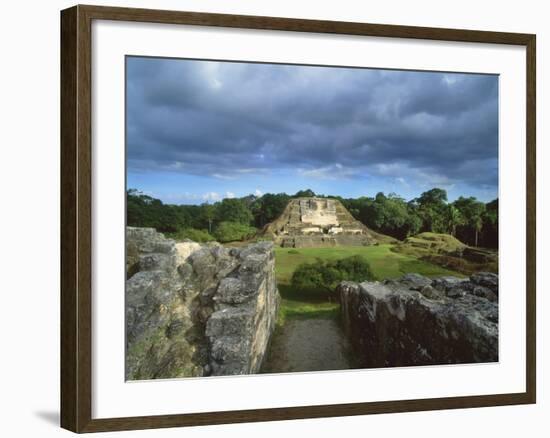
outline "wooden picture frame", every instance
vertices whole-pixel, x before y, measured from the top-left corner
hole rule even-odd
[[[91,432],[296,419],[478,407],[535,403],[536,399],[536,266],[535,228],[536,208],[535,140],[536,82],[535,73],[536,35],[527,34],[311,20],[283,18],[88,6],[76,6],[61,12],[61,427],[76,432]],[[107,20],[301,32],[496,44],[524,46],[526,50],[526,143],[527,169],[526,218],[527,222],[526,251],[526,391],[519,393],[325,405],[168,415],[92,419],[92,412],[92,220],[92,158],[91,154],[92,106],[91,75],[92,66],[91,33],[93,20]]]

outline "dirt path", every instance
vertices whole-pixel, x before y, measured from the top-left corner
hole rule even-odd
[[[287,321],[282,329],[275,333],[267,359],[262,369],[263,373],[314,371],[349,369],[353,367],[350,358],[350,348],[349,343],[334,319],[292,319]]]

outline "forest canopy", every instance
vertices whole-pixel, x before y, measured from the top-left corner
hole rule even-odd
[[[172,237],[185,238],[202,242],[212,240],[224,242],[249,239],[259,230],[279,216],[284,210],[290,199],[307,196],[327,197],[340,200],[354,217],[373,230],[402,240],[410,236],[423,232],[448,233],[469,245],[491,248],[498,248],[498,198],[485,204],[474,197],[460,197],[452,202],[448,202],[446,190],[439,188],[433,188],[408,201],[394,193],[385,194],[381,192],[372,197],[346,198],[316,194],[310,189],[302,190],[293,195],[265,193],[261,196],[251,195],[240,198],[227,198],[214,203],[204,203],[200,205],[179,205],[167,204],[135,189],[128,189],[127,194],[127,226],[152,227]]]

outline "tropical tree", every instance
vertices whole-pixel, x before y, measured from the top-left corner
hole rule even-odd
[[[310,189],[305,189],[307,190],[301,190],[294,194],[293,196],[294,198],[301,197],[315,197],[316,195],[314,191]]]
[[[498,248],[498,234],[499,222],[498,218],[499,210],[499,203],[498,199],[496,199],[486,204],[486,208],[485,212],[483,216],[483,222],[482,237],[483,245],[487,247]]]
[[[456,233],[456,227],[463,223],[463,218],[460,211],[454,205],[450,204],[447,207],[447,221],[449,234],[455,237]]]
[[[267,193],[257,199],[251,204],[250,208],[252,212],[256,226],[261,227],[279,217],[284,210],[290,199],[290,196],[284,193],[275,194]]]
[[[466,198],[461,196],[452,204],[457,208],[464,219],[464,223],[474,231],[474,239],[473,244],[478,247],[479,233],[483,226],[483,218],[486,208],[485,204],[479,201],[474,197],[470,197]]]
[[[417,202],[421,205],[430,205],[441,206],[446,204],[447,200],[447,195],[446,190],[438,188],[434,188],[422,193],[418,199],[417,197]]]
[[[201,205],[201,217],[208,225],[208,232],[212,234],[212,225],[216,216],[216,212],[217,208],[216,205],[212,204],[205,203]]]
[[[219,242],[228,242],[245,240],[250,238],[254,235],[257,229],[241,223],[235,222],[224,221],[219,224],[214,231],[214,235]]]
[[[388,235],[401,239],[417,233],[422,225],[422,221],[418,214],[416,206],[406,202],[405,199],[393,193],[386,195],[380,192],[373,198],[362,197],[355,200],[346,200],[344,204],[356,218],[362,222],[370,228]]]
[[[235,198],[225,198],[217,206],[215,215],[217,222],[233,222],[246,225],[250,225],[253,218],[251,211],[241,199]]]
[[[161,201],[134,189],[127,190],[127,201],[126,218],[128,226],[151,227],[156,229],[161,232],[174,232],[185,226],[185,218],[179,215],[176,206],[163,204]]]
[[[407,237],[418,234],[422,228],[423,222],[418,212],[418,209],[412,204],[408,202],[407,207],[408,215],[406,225],[406,231],[405,235],[400,238]]]
[[[472,225],[475,230],[475,241],[474,245],[477,247],[478,246],[479,238],[479,234],[482,229],[483,225],[482,213],[474,217],[472,221]]]
[[[447,230],[447,225],[445,222],[445,213],[447,206],[447,194],[444,189],[434,188],[423,193],[413,201],[418,205],[418,213],[423,222],[422,230],[439,233],[445,233]]]

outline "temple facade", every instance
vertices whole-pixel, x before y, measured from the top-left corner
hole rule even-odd
[[[291,200],[280,217],[265,227],[264,233],[274,239],[275,243],[285,247],[302,247],[335,246],[339,245],[356,246],[371,245],[377,243],[376,235],[363,224],[355,219],[338,199],[310,197],[312,198],[299,198]]]

